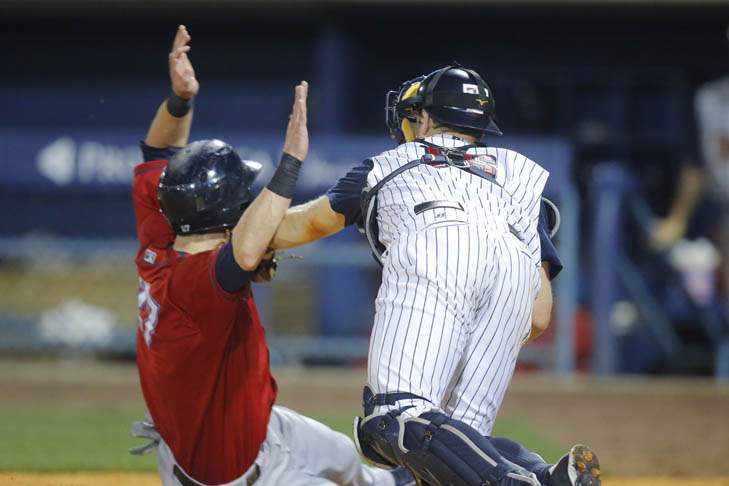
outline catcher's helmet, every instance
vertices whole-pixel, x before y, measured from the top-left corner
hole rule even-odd
[[[261,164],[250,161],[243,161],[231,146],[219,140],[204,140],[191,143],[177,153],[171,158],[160,179],[158,190],[158,197],[162,211],[176,234],[182,235],[217,232],[235,226],[243,212],[254,198],[251,185],[261,168]]]
[[[479,74],[472,70],[453,64],[435,71],[427,76],[410,80],[402,85],[397,95],[389,91],[386,102],[386,122],[392,137],[400,141],[404,138],[402,123],[407,120],[414,121],[416,110],[426,109],[436,121],[444,125],[494,133],[499,135],[503,134],[494,121],[495,102],[491,90]],[[411,89],[417,83],[417,90]]]

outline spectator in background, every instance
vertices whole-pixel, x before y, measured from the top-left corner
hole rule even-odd
[[[667,216],[656,221],[651,234],[653,246],[659,250],[665,250],[685,236],[691,221],[698,209],[703,206],[699,204],[706,193],[711,202],[705,216],[711,222],[710,235],[722,254],[723,267],[721,283],[725,296],[729,295],[729,76],[706,83],[699,88],[695,96],[694,109],[697,125],[700,158],[703,163],[701,168],[694,160],[684,164],[679,179],[679,185]],[[727,29],[727,40],[729,43],[729,29]]]
[[[669,212],[665,217],[657,219],[651,231],[651,243],[656,250],[666,250],[685,236],[691,220],[704,195],[704,174],[702,169],[697,163],[696,158],[686,157],[681,165],[678,182],[673,199],[669,207]]]

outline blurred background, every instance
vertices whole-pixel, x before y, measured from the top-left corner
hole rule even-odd
[[[236,146],[243,157],[265,164],[260,182],[267,181],[278,158],[294,85],[303,78],[311,83],[309,114],[312,148],[298,186],[297,203],[320,194],[357,162],[394,145],[384,130],[383,105],[386,91],[455,60],[480,72],[495,93],[497,122],[506,135],[485,142],[518,150],[551,170],[546,193],[559,204],[564,222],[556,241],[566,268],[555,281],[555,313],[549,333],[522,351],[516,382],[503,409],[510,432],[532,418],[525,436],[555,453],[576,435],[610,447],[616,473],[729,475],[721,454],[729,449],[729,389],[729,327],[727,315],[729,241],[729,105],[728,3],[720,1],[561,0],[365,1],[128,0],[114,1],[0,0],[0,39],[3,55],[0,82],[0,404],[0,432],[12,433],[24,452],[0,459],[0,470],[137,469],[139,463],[88,464],[88,455],[60,463],[42,462],[57,453],[42,450],[28,436],[24,421],[60,428],[56,403],[66,403],[64,424],[86,424],[93,409],[121,411],[109,433],[143,408],[133,367],[137,307],[136,246],[130,194],[133,166],[141,160],[138,146],[160,102],[169,94],[166,58],[177,23],[186,24],[193,38],[191,57],[202,87],[196,102],[192,139],[219,137]],[[327,396],[344,395],[328,418],[355,414],[379,274],[364,238],[351,228],[333,239],[287,253],[274,283],[253,288],[271,343],[272,360],[282,378],[283,401],[306,410],[323,410],[300,380],[305,376]],[[712,453],[666,461],[686,444],[667,431],[679,423]],[[595,425],[590,433],[565,427],[576,415]],[[623,462],[630,450],[651,451],[645,462]],[[671,378],[646,380],[633,375]]]

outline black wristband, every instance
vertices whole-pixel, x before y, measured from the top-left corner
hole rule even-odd
[[[279,164],[275,173],[266,187],[271,191],[282,197],[290,199],[292,198],[302,163],[303,162],[287,153],[283,153]]]
[[[189,99],[184,99],[173,93],[167,100],[166,107],[169,114],[174,117],[179,118],[183,117],[188,114],[192,107],[193,103],[193,98]]]

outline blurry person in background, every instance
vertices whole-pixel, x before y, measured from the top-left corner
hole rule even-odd
[[[251,281],[270,280],[273,268],[268,248],[274,233],[289,207],[301,164],[308,154],[307,103],[308,86],[305,81],[296,87],[280,164],[266,187],[256,197],[250,187],[261,165],[241,159],[231,146],[219,140],[188,141],[192,120],[192,100],[200,88],[188,56],[190,36],[184,26],[179,27],[168,59],[173,94],[159,106],[142,147],[144,161],[134,169],[133,200],[140,246],[136,260],[140,282],[137,357],[142,392],[153,422],[136,422],[132,435],[154,439],[134,452],[156,449],[159,472],[164,485],[226,484],[230,486],[269,485],[367,485],[402,486],[414,484],[414,479],[403,469],[389,471],[363,465],[352,442],[344,435],[291,410],[273,405],[278,391],[269,366],[269,351],[251,290]]]
[[[652,244],[656,250],[667,250],[688,235],[689,229],[698,227],[698,233],[708,235],[721,253],[722,268],[719,287],[722,291],[725,304],[729,301],[729,76],[703,84],[696,92],[694,104],[694,112],[697,126],[698,148],[694,150],[694,159],[687,158],[680,173],[678,186],[667,216],[656,221],[651,233]],[[729,27],[726,32],[727,47],[729,45]]]
[[[710,194],[720,209],[719,214],[712,215],[716,222],[715,240],[723,256],[723,264],[722,281],[725,298],[729,293],[729,76],[707,83],[700,87],[695,97],[695,110],[698,127],[699,144],[708,182],[706,186]],[[726,32],[727,45],[729,46],[729,27]]]
[[[678,184],[670,205],[668,214],[664,217],[657,219],[651,229],[651,244],[657,250],[662,251],[669,248],[686,235],[691,220],[704,195],[705,180],[703,171],[695,157],[688,156],[682,161],[678,180]]]

